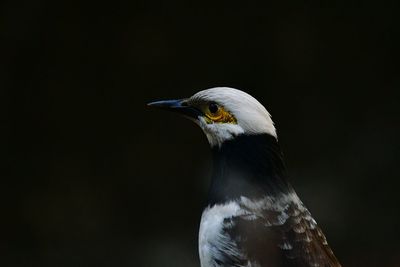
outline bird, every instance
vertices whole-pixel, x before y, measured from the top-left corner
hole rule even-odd
[[[322,231],[289,182],[282,152],[279,145],[275,126],[270,114],[262,104],[249,94],[241,90],[228,87],[215,87],[200,91],[188,98],[173,100],[162,100],[149,103],[148,106],[176,112],[193,121],[203,130],[211,147],[213,168],[211,175],[211,181],[205,206],[201,216],[198,239],[198,250],[201,267],[337,267],[341,265],[328,244]]]

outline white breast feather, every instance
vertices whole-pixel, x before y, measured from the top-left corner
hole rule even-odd
[[[220,259],[222,255],[219,255],[221,248],[226,248],[228,254],[231,255],[240,256],[240,252],[236,248],[234,243],[228,237],[222,233],[223,223],[223,219],[235,216],[242,215],[244,211],[239,206],[236,202],[232,202],[222,205],[215,205],[211,208],[209,207],[204,210],[201,221],[199,233],[199,252],[201,264],[201,267],[209,267],[214,266],[214,259]]]

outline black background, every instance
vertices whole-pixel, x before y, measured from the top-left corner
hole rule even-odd
[[[1,67],[0,115],[1,121],[0,266],[199,266],[197,251],[197,235],[199,220],[208,186],[211,160],[206,138],[193,123],[172,114],[146,108],[145,103],[158,99],[187,97],[202,89],[217,86],[230,86],[246,90],[264,104],[273,116],[294,186],[323,229],[333,250],[344,266],[400,266],[399,225],[398,165],[400,153],[398,107],[399,97],[399,76],[395,57],[398,9],[389,2],[378,6],[374,1],[315,6],[306,1],[284,6],[240,2],[215,2],[191,3],[119,1],[106,2],[40,1],[10,1],[1,3]]]

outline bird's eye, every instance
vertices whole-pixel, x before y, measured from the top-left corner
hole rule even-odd
[[[236,123],[236,119],[234,118],[232,114],[225,110],[224,107],[213,102],[206,105],[203,107],[206,120],[209,123]]]
[[[217,113],[218,109],[219,109],[218,105],[214,103],[210,103],[209,106],[209,111],[213,114]]]

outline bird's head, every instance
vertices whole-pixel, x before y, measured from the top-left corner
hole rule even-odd
[[[272,120],[268,111],[255,98],[244,92],[236,89],[225,87],[218,87],[201,91],[188,98],[176,100],[168,100],[149,103],[148,105],[176,112],[181,114],[197,123],[202,129],[206,135],[211,146],[220,146],[224,141],[233,139],[242,134],[247,135],[268,134],[276,137],[276,131]]]

